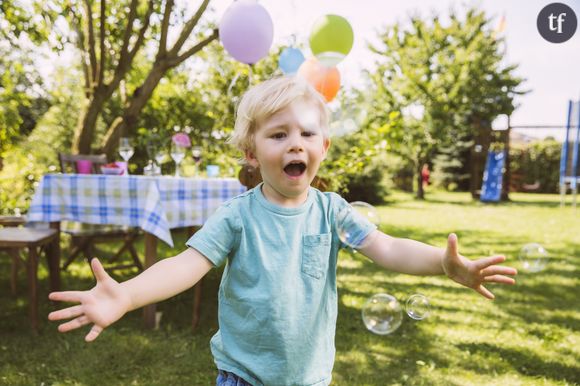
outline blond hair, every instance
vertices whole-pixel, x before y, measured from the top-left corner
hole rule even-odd
[[[298,100],[310,101],[320,109],[320,123],[324,136],[328,138],[329,114],[324,99],[315,89],[302,78],[297,76],[282,76],[265,81],[248,90],[243,96],[238,107],[233,134],[227,141],[238,148],[243,152],[254,150],[254,139],[255,133],[260,123]]]

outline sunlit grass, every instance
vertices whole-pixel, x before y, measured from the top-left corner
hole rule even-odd
[[[461,253],[472,258],[495,254],[505,254],[509,264],[521,270],[517,255],[523,244],[534,242],[542,244],[550,253],[550,262],[544,271],[533,274],[521,272],[516,287],[491,286],[498,299],[489,301],[443,277],[417,277],[392,273],[380,269],[360,255],[341,252],[339,263],[339,315],[336,340],[337,352],[332,384],[339,385],[570,385],[580,383],[580,307],[578,268],[580,264],[580,209],[559,208],[559,196],[513,194],[511,203],[489,204],[474,203],[466,193],[433,192],[423,202],[401,192],[390,197],[388,204],[379,208],[382,220],[381,229],[395,236],[412,238],[443,247],[449,232],[458,233]],[[141,311],[133,311],[91,345],[83,342],[85,330],[64,335],[57,332],[55,323],[43,322],[39,336],[34,336],[28,329],[25,275],[21,272],[17,299],[11,298],[9,291],[9,259],[2,255],[0,261],[0,384],[15,385],[50,384],[111,385],[213,385],[216,373],[209,347],[209,340],[216,329],[216,295],[220,271],[212,270],[204,282],[204,292],[202,320],[195,334],[190,333],[193,293],[189,291],[159,305],[163,317],[160,330],[150,331],[142,329]],[[366,331],[361,319],[361,308],[367,298],[378,292],[388,292],[403,302],[412,294],[419,292],[429,297],[433,313],[424,321],[415,321],[405,316],[402,326],[391,335],[379,336]],[[63,277],[64,288],[90,288],[92,280],[86,263],[78,262]],[[47,293],[47,271],[41,266],[41,311],[44,316],[53,308],[45,300]],[[160,255],[167,256],[177,252],[160,243]],[[176,234],[176,245],[183,245],[186,235]],[[133,272],[116,276],[124,280]]]

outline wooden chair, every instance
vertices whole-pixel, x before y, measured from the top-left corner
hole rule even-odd
[[[77,161],[90,161],[92,174],[101,174],[100,166],[107,164],[107,158],[105,154],[88,155],[82,154],[74,154],[59,153],[59,160],[62,173],[78,173],[78,165]]]
[[[12,260],[11,267],[11,277],[10,281],[11,291],[13,295],[16,295],[17,289],[17,277],[20,266],[21,261],[17,253],[12,253],[7,249],[4,250],[10,255]],[[16,227],[24,225],[26,221],[26,216],[0,216],[0,227]]]
[[[137,267],[139,271],[143,271],[143,266],[140,260],[134,245],[139,233],[135,228],[111,225],[86,224],[74,223],[64,223],[61,227],[61,231],[70,235],[71,239],[72,250],[63,265],[64,270],[80,255],[84,255],[85,259],[90,262],[94,255],[95,244],[106,243],[121,239],[124,243],[111,259],[103,262],[108,270],[115,270],[134,267]],[[92,162],[92,170],[93,174],[101,174],[100,166],[107,164],[107,158],[105,154],[90,155],[78,154],[74,155],[70,154],[59,153],[59,159],[62,173],[70,172],[77,173],[77,161],[82,160],[87,160]],[[127,264],[109,265],[118,261],[125,252],[129,253],[133,263]]]
[[[26,261],[28,281],[29,302],[29,315],[31,325],[34,331],[38,331],[38,292],[37,294],[38,280],[37,273],[39,261],[39,257],[44,249],[48,254],[49,262],[49,266],[53,260],[51,254],[59,253],[58,244],[58,231],[55,229],[35,229],[19,227],[5,227],[0,229],[0,250],[6,251],[13,261],[11,280],[11,288],[14,295],[16,295],[16,286],[18,266],[22,258],[20,253],[24,249],[28,251]],[[57,279],[53,278],[53,285]],[[59,288],[50,288],[56,290]]]

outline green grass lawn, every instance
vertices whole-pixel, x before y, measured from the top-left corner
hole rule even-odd
[[[472,258],[501,253],[508,257],[507,264],[522,270],[516,254],[525,243],[541,243],[550,252],[550,261],[545,270],[533,274],[520,271],[516,286],[489,286],[498,298],[492,302],[442,277],[418,277],[396,274],[379,269],[360,255],[342,251],[339,262],[339,315],[336,340],[337,354],[332,383],[337,385],[580,385],[580,297],[578,269],[580,265],[580,209],[560,208],[558,195],[511,194],[512,202],[503,204],[483,204],[472,201],[467,194],[435,192],[427,195],[427,201],[421,202],[404,193],[393,194],[386,205],[379,208],[383,231],[395,236],[412,238],[443,247],[449,232],[457,232],[461,253]],[[216,314],[217,289],[221,270],[212,270],[204,282],[203,314],[198,330],[192,334],[190,328],[193,294],[189,291],[158,305],[163,317],[160,330],[143,330],[140,311],[132,312],[91,344],[83,343],[86,330],[59,335],[55,324],[43,321],[39,336],[32,335],[28,327],[24,271],[20,277],[18,297],[12,298],[9,289],[10,260],[3,255],[0,261],[0,384],[15,385],[67,384],[94,385],[213,385],[216,373],[209,349],[209,339],[217,329]],[[433,305],[431,315],[423,321],[414,321],[406,316],[399,330],[387,336],[374,335],[366,330],[360,317],[362,305],[372,295],[381,292],[392,294],[403,303],[413,293],[423,293]],[[63,275],[63,288],[91,288],[92,279],[88,265],[78,262]],[[41,267],[41,315],[47,315],[54,307],[47,302],[47,271]],[[170,249],[160,243],[160,256],[168,256],[179,251]],[[183,245],[185,234],[176,234],[176,245]],[[131,276],[130,272],[118,278],[125,279]]]

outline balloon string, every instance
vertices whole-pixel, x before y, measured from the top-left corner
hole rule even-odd
[[[229,85],[227,91],[227,92],[229,95],[234,86],[240,75],[240,72],[238,71],[233,79]]]
[[[253,74],[252,67],[253,69],[253,64],[249,64],[249,69],[248,82],[248,86],[251,87],[252,85],[252,80]]]

